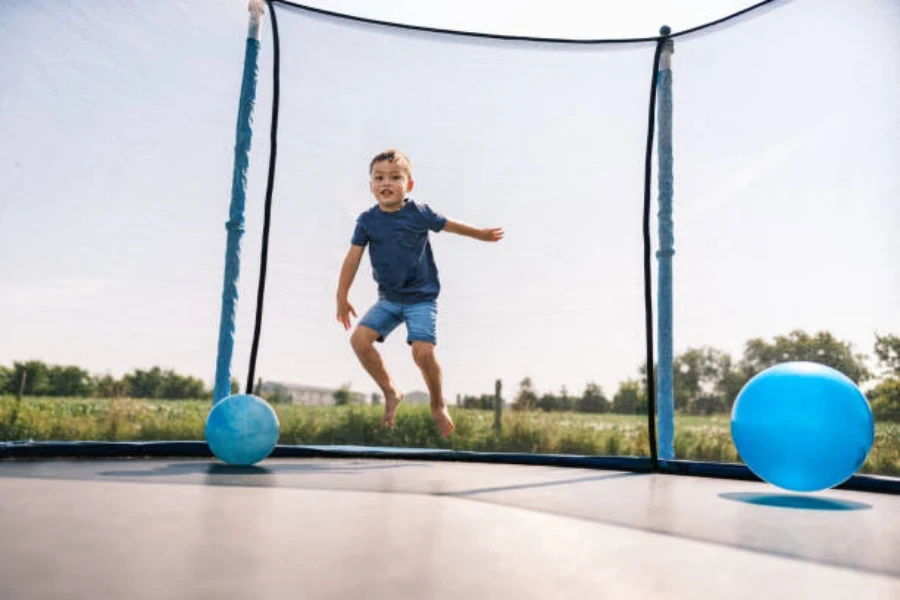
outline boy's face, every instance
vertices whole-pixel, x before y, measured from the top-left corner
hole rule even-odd
[[[384,161],[374,163],[370,176],[370,188],[372,192],[382,209],[390,211],[402,208],[406,194],[413,189],[414,183],[405,165],[401,163]]]

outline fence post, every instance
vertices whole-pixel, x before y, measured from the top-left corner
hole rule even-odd
[[[494,431],[499,434],[502,428],[502,394],[501,396],[502,385],[501,380],[497,379],[495,383],[494,413]]]
[[[21,404],[21,400],[27,380],[27,371],[23,370],[18,390],[16,396],[16,401],[15,403],[9,419],[9,426],[11,427],[16,424]]]
[[[22,371],[20,383],[16,397],[17,403],[20,403],[26,385],[27,377],[27,371],[23,369]]]

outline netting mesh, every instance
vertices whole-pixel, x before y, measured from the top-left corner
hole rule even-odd
[[[877,336],[896,331],[900,325],[896,308],[900,295],[895,257],[900,249],[893,233],[899,222],[895,201],[900,181],[892,166],[900,149],[900,124],[889,109],[900,99],[896,45],[884,24],[897,22],[897,8],[887,3],[868,3],[863,10],[842,2],[814,7],[808,3],[791,3],[714,36],[687,38],[677,44],[674,91],[676,102],[674,135],[676,196],[675,321],[676,353],[707,347],[719,351],[703,364],[711,369],[729,356],[736,370],[769,365],[766,361],[804,358],[837,366],[868,390],[878,385],[883,375],[874,351]],[[690,398],[683,399],[686,412],[729,409],[745,373],[730,382],[708,372]],[[876,449],[896,434],[882,412],[878,420]],[[815,25],[815,38],[801,40],[800,32]],[[681,427],[683,444],[691,443],[690,426]],[[870,368],[872,377],[860,376],[859,368]],[[705,396],[706,406],[693,400]]]
[[[336,358],[348,354],[345,336],[335,335],[333,317],[336,279],[357,214],[374,204],[367,190],[367,163],[376,150],[394,145],[411,156],[417,183],[411,197],[427,203],[450,218],[481,226],[500,225],[508,237],[496,247],[442,233],[432,237],[442,280],[439,347],[445,359],[449,394],[492,390],[496,377],[513,384],[530,375],[536,385],[555,392],[565,384],[574,390],[592,379],[608,384],[639,367],[644,346],[641,271],[642,162],[646,84],[652,64],[652,47],[625,50],[545,48],[410,35],[287,13],[280,23],[283,37],[282,102],[285,109],[279,132],[278,200],[273,217],[271,277],[266,312],[266,349],[260,353],[260,370],[277,376],[305,368],[336,383],[347,377],[362,384],[365,374],[343,360],[322,361],[323,353]],[[404,343],[386,345],[387,358],[407,386],[422,386]],[[376,298],[367,262],[353,287],[352,300],[361,314]],[[299,332],[316,343],[292,343]],[[335,365],[332,374],[321,368],[323,363]]]

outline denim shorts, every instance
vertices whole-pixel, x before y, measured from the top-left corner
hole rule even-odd
[[[378,341],[383,342],[393,330],[404,322],[407,329],[407,343],[411,345],[415,341],[429,342],[436,345],[436,333],[437,301],[433,300],[413,303],[394,302],[381,298],[375,303],[363,317],[359,324],[374,330],[380,335]]]

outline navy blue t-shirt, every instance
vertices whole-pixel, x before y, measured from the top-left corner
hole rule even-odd
[[[428,230],[437,232],[443,229],[447,221],[444,216],[433,211],[430,207],[407,198],[402,208],[394,212],[384,212],[377,204],[358,217],[351,244],[364,247],[368,245],[374,278],[378,284],[379,295],[388,300],[398,302],[419,302],[436,299],[440,291],[440,283],[429,240]]]

